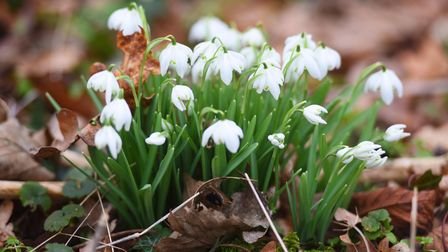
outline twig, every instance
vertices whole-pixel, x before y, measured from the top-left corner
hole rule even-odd
[[[19,197],[19,193],[22,187],[26,182],[20,181],[14,181],[2,180],[4,181],[0,181],[0,198],[5,199],[15,199]],[[64,184],[64,182],[47,181],[39,181],[41,182],[36,182],[38,183],[47,190],[50,196],[58,198],[63,197],[62,189]]]
[[[108,235],[109,241],[110,242],[112,243],[111,232],[110,233],[109,223],[108,221],[109,217],[108,213],[106,213],[101,197],[101,196],[97,190],[97,193],[101,207],[102,211],[102,215],[103,214],[105,219],[106,229]],[[114,250],[113,246],[111,246],[112,252],[114,252]]]
[[[94,252],[96,251],[95,247],[99,244],[101,239],[102,239],[104,231],[106,228],[108,224],[108,214],[104,211],[103,211],[97,224],[94,235],[93,236],[84,248],[83,250],[86,251],[90,252]],[[107,244],[103,246],[112,247],[114,246],[110,245]]]
[[[417,220],[417,216],[418,208],[417,210],[418,195],[418,191],[417,187],[414,187],[413,195],[412,199],[411,216],[411,221],[410,240],[410,250],[411,252],[415,252],[416,250],[416,234]]]
[[[60,231],[56,233],[41,243],[32,249],[30,252],[34,252],[35,251],[41,247],[54,238],[60,234],[61,233]]]
[[[88,241],[92,240],[90,239],[92,238],[88,238],[77,235],[70,234],[68,233],[62,233],[64,232],[60,233],[60,235],[65,236],[67,236],[77,238],[81,240]],[[78,245],[82,245],[87,243],[85,242],[81,244],[79,244],[77,245],[72,247],[75,251],[77,248],[75,247],[83,247]],[[123,251],[127,251],[121,248],[116,246],[111,246],[114,247],[116,249]],[[98,242],[103,245],[108,244],[103,242],[102,242]]]
[[[72,236],[66,241],[65,245],[67,246],[71,240],[75,235],[78,231],[83,225],[87,220],[88,218],[96,207],[98,205],[99,201],[97,201],[92,207],[87,214],[83,220],[78,226],[72,234],[74,236]]]
[[[171,214],[176,212],[181,209],[200,194],[200,192],[196,193],[181,204],[177,207],[168,213],[160,219],[147,228],[141,232],[137,232],[131,235],[122,238],[108,244],[103,245],[96,248],[97,250],[100,249],[105,248],[105,247],[121,243],[127,241],[131,240],[136,239],[150,231],[153,228],[167,219],[170,215]]]
[[[270,226],[274,233],[279,243],[283,250],[283,251],[288,252],[287,248],[284,243],[277,230],[274,224],[271,219],[269,214],[266,209],[255,188],[250,178],[247,173],[244,173],[244,175],[259,205],[268,221],[270,225]]]

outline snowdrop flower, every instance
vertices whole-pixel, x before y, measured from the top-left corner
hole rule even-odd
[[[161,126],[164,131],[169,132],[173,131],[174,128],[172,124],[167,120],[162,118],[161,122]]]
[[[289,82],[298,80],[306,69],[310,75],[314,78],[318,80],[322,80],[327,73],[327,69],[323,67],[313,50],[306,48],[301,48],[299,52],[295,50],[288,53],[284,59],[283,69],[286,70],[286,80]]]
[[[212,67],[214,74],[220,73],[220,77],[223,82],[227,85],[229,85],[233,78],[233,71],[240,73],[244,70],[245,62],[244,56],[239,53],[232,51],[228,51],[224,49],[218,54],[216,59],[212,62]]]
[[[385,141],[392,142],[400,140],[407,137],[411,135],[411,134],[407,132],[403,132],[406,127],[406,125],[404,124],[396,124],[387,128],[385,132],[384,139]]]
[[[185,74],[189,71],[191,60],[193,54],[192,50],[188,47],[180,43],[173,41],[161,52],[159,57],[161,74],[162,76],[166,75],[167,71],[170,66],[174,68],[179,76],[183,78]]]
[[[158,132],[153,132],[149,137],[145,139],[145,142],[150,145],[155,145],[159,146],[164,144],[166,140],[166,135],[165,137],[164,133]]]
[[[315,52],[316,56],[319,60],[320,64],[322,64],[324,68],[331,71],[332,70],[340,68],[341,62],[341,58],[338,52],[324,45],[321,45],[315,49]]]
[[[366,168],[374,168],[379,167],[384,165],[387,160],[387,157],[381,157],[380,155],[376,155],[371,159],[367,160],[365,166],[366,164]]]
[[[108,28],[112,30],[116,30],[122,32],[124,36],[128,36],[141,31],[141,27],[143,27],[138,11],[134,9],[124,8],[115,11],[111,14],[108,20]]]
[[[266,62],[264,63],[269,63],[275,66],[280,67],[281,65],[281,58],[279,53],[273,48],[269,46],[268,46],[266,47],[265,47],[260,57],[259,62],[261,63]]]
[[[203,75],[204,68],[206,64],[206,60],[205,60],[202,58],[198,58],[194,64],[193,64],[191,72],[193,82],[196,83],[198,83],[200,79]],[[209,70],[207,73],[207,77],[210,76],[211,71]]]
[[[87,88],[90,88],[96,91],[103,92],[105,92],[105,96],[106,104],[110,102],[112,98],[112,95],[118,93],[120,89],[117,81],[113,73],[107,70],[104,70],[99,72],[92,75],[89,79],[87,83]]]
[[[119,131],[123,128],[127,131],[129,131],[132,120],[132,114],[128,105],[124,99],[120,98],[116,98],[111,102],[106,105],[103,109],[101,113],[100,120],[101,123],[109,122],[113,124],[116,130]]]
[[[176,107],[178,109],[181,111],[185,111],[186,107],[185,103],[188,102],[192,102],[194,99],[194,95],[192,91],[188,86],[182,85],[177,85],[172,89],[171,96],[171,101]]]
[[[194,62],[198,59],[201,58],[205,60],[208,60],[212,58],[216,53],[220,47],[217,43],[212,40],[213,41],[205,41],[198,44],[194,47],[192,58],[192,62]]]
[[[102,149],[106,147],[107,146],[110,153],[114,159],[116,159],[118,155],[118,154],[121,150],[122,145],[122,141],[120,137],[113,127],[108,125],[106,125],[99,129],[98,131],[95,135],[94,141],[96,146],[98,149]]]
[[[328,113],[328,111],[323,107],[319,105],[313,105],[315,104],[311,105],[310,105],[304,108],[303,113],[304,117],[312,124],[318,125],[319,124],[327,124],[325,120],[324,121],[320,115],[322,113]]]
[[[389,69],[383,68],[383,69],[373,74],[368,78],[366,82],[364,92],[371,91],[375,92],[380,91],[381,97],[385,104],[389,105],[393,102],[394,96],[394,90],[397,94],[399,98],[403,96],[403,86],[400,80],[397,76],[394,71]]]
[[[343,159],[342,162],[342,163],[346,164],[350,163],[353,159],[354,158],[352,148],[347,146],[344,147],[336,152],[336,156],[341,159]]]
[[[262,63],[264,64],[260,64],[255,73],[254,73],[249,77],[249,81],[253,81],[253,88],[260,94],[264,91],[268,91],[271,93],[275,100],[279,100],[278,99],[280,92],[280,86],[282,86],[284,81],[283,73],[282,73],[281,69],[270,64]]]
[[[236,153],[239,147],[240,143],[240,139],[243,138],[243,132],[241,128],[234,122],[226,119],[227,120],[221,120],[216,122],[206,129],[203,134],[202,139],[202,146],[206,146],[211,137],[216,145],[221,144],[225,144],[226,148],[232,153]]]
[[[260,47],[266,41],[262,31],[258,28],[250,28],[250,29],[244,32],[241,37],[242,43],[246,45],[251,46]]]
[[[245,69],[247,69],[254,65],[256,61],[257,57],[257,52],[255,48],[253,47],[246,47],[242,49],[241,49],[240,53],[244,56],[245,60]]]
[[[211,16],[212,17],[204,17],[195,22],[192,26],[190,30],[189,37],[189,41],[193,42],[209,40],[215,37],[219,34],[229,29],[228,25],[219,19]]]
[[[378,155],[380,156],[385,153],[381,148],[381,145],[373,143],[374,142],[368,141],[363,141],[353,148],[353,155],[357,158],[361,160],[366,161],[371,159]]]
[[[268,139],[271,143],[273,145],[279,148],[279,149],[283,149],[285,147],[284,143],[285,135],[282,133],[276,133],[271,135],[270,136],[269,134]]]
[[[231,50],[237,51],[238,50],[241,48],[241,33],[237,30],[233,28],[228,28],[230,29],[225,30],[216,36],[217,37],[219,38],[225,47]]]
[[[301,49],[302,48],[307,48],[312,49],[312,50],[316,48],[316,44],[313,40],[311,34],[303,33],[296,35],[286,38],[285,42],[285,46],[283,52],[284,60],[286,59],[286,55],[291,51],[295,50],[299,45]]]

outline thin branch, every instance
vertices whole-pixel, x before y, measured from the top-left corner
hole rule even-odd
[[[99,200],[101,206],[102,212],[105,218],[106,229],[108,236],[110,244],[111,242],[112,244],[111,231],[110,233],[109,222],[109,214],[105,212],[104,206],[102,201],[101,196],[97,190],[97,193]],[[111,246],[112,252],[114,252],[114,248],[115,247]]]
[[[269,214],[266,209],[255,188],[250,178],[247,173],[244,173],[244,175],[259,205],[268,221],[270,225],[270,226],[274,233],[278,241],[284,252],[288,252],[287,248],[284,243],[277,230],[274,224],[271,219]]]
[[[88,218],[96,207],[98,205],[99,201],[97,201],[91,208],[83,220],[78,226],[73,233],[73,236],[70,237],[65,244],[67,246],[71,240],[74,236],[79,230],[87,220]],[[80,205],[83,205],[84,202],[93,195],[92,193],[88,195],[87,195],[83,201],[83,202],[80,203]],[[96,191],[95,189],[94,191]]]
[[[414,187],[413,195],[412,199],[411,216],[411,221],[410,240],[410,250],[411,252],[415,252],[416,250],[416,236],[417,222],[417,218],[418,208],[417,210],[418,204],[418,191],[417,187]]]
[[[147,228],[141,232],[137,232],[131,235],[122,238],[108,244],[102,245],[97,247],[96,250],[101,249],[106,247],[109,246],[121,243],[127,241],[139,238],[141,236],[147,233],[153,228],[164,221],[172,214],[183,208],[186,205],[195,198],[200,195],[199,191],[198,193],[196,193],[181,204],[177,207],[168,213],[160,219]]]
[[[34,252],[35,251],[41,247],[54,238],[59,235],[60,235],[61,232],[60,231],[56,233],[41,243],[32,249],[30,252]]]

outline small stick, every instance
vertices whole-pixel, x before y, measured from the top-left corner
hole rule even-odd
[[[247,173],[243,173],[246,178],[250,187],[254,194],[259,205],[268,221],[270,225],[270,226],[274,233],[278,241],[284,252],[288,252],[288,251],[274,224],[271,219],[269,214],[266,209],[257,192],[250,178]]]
[[[101,207],[102,211],[102,215],[104,215],[106,227],[107,232],[109,240],[109,242],[112,242],[111,234],[109,226],[109,215],[108,213],[109,209],[107,212],[105,211],[103,203],[101,197],[101,196],[97,189],[97,193]],[[114,250],[114,246],[111,246],[111,248],[112,252],[116,252]]]
[[[418,203],[417,205],[418,199],[418,191],[417,187],[414,187],[413,195],[412,199],[411,214],[411,221],[410,240],[410,250],[411,252],[415,252],[416,250],[416,233],[417,221]]]
[[[147,228],[141,232],[137,232],[128,236],[122,238],[110,243],[103,245],[97,247],[96,250],[100,249],[113,245],[120,243],[138,238],[143,235],[150,231],[153,228],[159,224],[167,219],[170,215],[171,214],[176,212],[181,209],[200,194],[199,192],[189,198],[180,205],[168,213],[160,219]]]

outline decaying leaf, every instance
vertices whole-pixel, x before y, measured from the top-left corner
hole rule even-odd
[[[3,247],[5,242],[10,236],[14,236],[12,223],[8,223],[13,211],[13,202],[9,200],[4,200],[0,206],[0,247]]]
[[[448,223],[445,223],[444,226],[440,225],[441,226],[434,227],[428,235],[428,237],[432,237],[433,239],[433,243],[429,245],[428,245],[427,249],[433,249],[436,251],[444,251],[444,247],[443,243],[445,243],[445,247],[448,247]]]
[[[100,117],[98,116],[94,117],[96,118],[91,119],[89,123],[81,129],[78,135],[88,146],[95,146],[94,138],[96,133],[101,127],[101,126],[98,119]]]
[[[51,172],[42,166],[32,158],[29,152],[30,149],[35,148],[35,144],[31,138],[29,130],[23,126],[14,118],[10,118],[5,122],[0,124],[0,179],[7,180],[33,180],[38,181],[51,180],[55,177]]]
[[[205,251],[214,245],[219,238],[242,234],[244,239],[248,242],[254,242],[266,233],[269,224],[264,215],[251,191],[237,192],[229,199],[217,188],[213,184],[217,182],[207,183],[200,182],[194,183],[188,182],[198,188],[197,190],[202,194],[191,206],[188,206],[172,214],[168,219],[169,224],[173,232],[170,236],[161,240],[156,246],[157,251]]]
[[[336,221],[345,223],[350,227],[352,227],[361,222],[361,220],[358,215],[356,215],[352,213],[347,210],[342,208],[338,208],[335,213],[335,215],[334,217]]]
[[[152,53],[144,54],[147,46],[147,41],[142,30],[141,32],[133,34],[129,36],[125,36],[120,32],[117,33],[117,47],[124,53],[123,61],[120,67],[120,71],[116,72],[115,75],[119,75],[124,74],[129,76],[133,83],[136,89],[139,89],[138,85],[141,81],[145,81],[150,74],[156,75],[160,74],[160,66],[158,61],[152,57]],[[132,107],[134,102],[130,86],[124,79],[119,80],[120,87],[124,89],[124,96],[129,105]]]
[[[413,191],[401,188],[381,188],[376,190],[368,192],[362,192],[355,194],[352,200],[352,206],[358,210],[360,216],[364,216],[369,212],[379,209],[386,209],[389,213],[392,219],[392,223],[394,227],[394,234],[401,231],[405,233],[409,232],[411,205]],[[433,211],[439,200],[438,193],[433,190],[429,191],[420,191],[418,194],[418,217],[417,228],[426,231],[430,231],[433,223]]]
[[[38,148],[30,150],[35,157],[42,158],[46,158],[52,156],[57,155],[61,152],[66,150],[71,144],[77,140],[78,134],[78,121],[76,113],[70,110],[62,108],[55,116],[53,116],[50,120],[48,124],[48,131],[52,138],[53,139],[50,146],[41,146]]]
[[[277,246],[276,241],[271,241],[269,242],[262,248],[260,252],[276,252]]]

